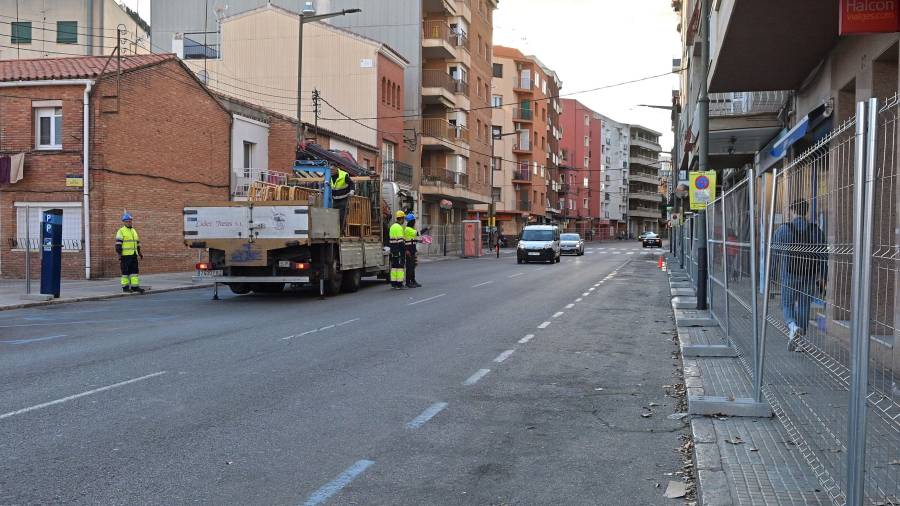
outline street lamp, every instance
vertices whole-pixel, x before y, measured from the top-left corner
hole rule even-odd
[[[303,42],[304,24],[310,22],[319,21],[330,18],[361,12],[360,8],[346,9],[341,11],[316,15],[307,15],[307,12],[315,12],[306,7],[299,13],[298,51],[297,102],[297,145],[301,144],[303,126],[301,114],[302,110],[302,73],[303,51]]]
[[[502,127],[492,127],[491,146],[491,161],[490,194],[491,198],[489,208],[489,228],[491,232],[489,244],[490,249],[494,247],[493,243],[495,234],[494,229],[499,230],[496,224],[495,200],[493,188],[494,188],[494,171],[497,170],[494,165],[496,159],[495,154],[495,141],[507,136],[516,135],[517,131],[502,133]]]

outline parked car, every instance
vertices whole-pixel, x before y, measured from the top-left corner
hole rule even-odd
[[[578,256],[584,255],[584,241],[578,233],[563,233],[560,237],[560,250],[561,254],[574,254]]]
[[[524,227],[519,240],[517,250],[517,263],[521,264],[533,261],[543,261],[553,263],[560,263],[560,232],[558,227],[550,225],[533,225]]]
[[[653,247],[662,248],[662,241],[660,237],[656,233],[652,232],[645,232],[642,236],[642,246],[645,248],[649,247]]]
[[[644,231],[638,236],[638,240],[639,240],[643,241],[645,237],[649,235],[654,234],[652,231]]]

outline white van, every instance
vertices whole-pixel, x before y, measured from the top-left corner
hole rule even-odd
[[[560,231],[558,227],[553,225],[533,225],[524,227],[518,243],[517,256],[517,262],[520,264],[532,261],[541,261],[553,263],[559,263],[561,255],[560,250]]]

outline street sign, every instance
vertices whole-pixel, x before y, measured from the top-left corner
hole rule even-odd
[[[840,10],[839,33],[841,35],[860,33],[890,33],[900,31],[898,24],[900,20],[898,2],[890,0],[840,0]]]
[[[716,175],[715,171],[707,171],[705,172],[696,172],[690,173],[690,188],[689,192],[690,202],[690,208],[693,210],[701,210],[705,209],[707,205],[715,199],[716,187]]]

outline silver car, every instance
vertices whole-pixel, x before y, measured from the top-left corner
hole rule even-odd
[[[560,239],[560,250],[561,254],[573,254],[579,256],[584,255],[584,241],[578,233],[562,233]]]

